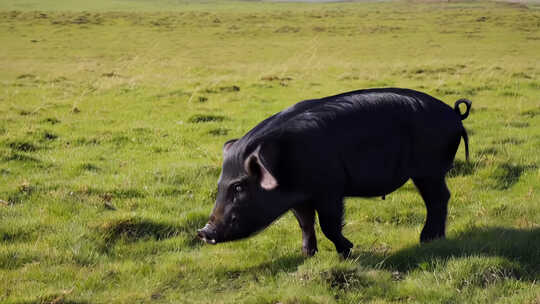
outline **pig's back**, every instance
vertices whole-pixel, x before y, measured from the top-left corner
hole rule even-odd
[[[462,127],[460,119],[451,107],[426,94],[408,89],[387,88],[355,91],[314,100],[302,101],[262,122],[244,136],[243,141],[254,143],[269,139],[277,139],[287,143],[287,148],[282,151],[289,154],[289,160],[285,162],[290,171],[299,172],[309,171],[312,176],[331,176],[334,180],[345,183],[348,195],[372,196],[386,193],[404,178],[419,176],[439,175],[451,168],[456,149],[460,139]]]

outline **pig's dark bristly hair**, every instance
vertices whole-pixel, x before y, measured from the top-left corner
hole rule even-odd
[[[327,122],[339,118],[340,114],[360,108],[364,111],[370,111],[370,108],[377,108],[382,103],[391,108],[395,108],[412,113],[419,112],[427,107],[425,100],[428,100],[430,105],[434,102],[446,106],[443,102],[424,93],[408,89],[392,88],[377,88],[375,89],[358,90],[319,99],[306,100],[298,103],[285,110],[275,114],[266,119],[250,131],[236,143],[239,152],[245,159],[261,142],[269,140],[278,140],[286,136],[286,131],[324,128]]]

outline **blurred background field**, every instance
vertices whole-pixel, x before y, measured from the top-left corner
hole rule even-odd
[[[0,1],[0,303],[389,303],[540,303],[540,163],[540,7],[537,3],[467,2],[389,2],[299,3],[205,1],[23,1]],[[296,102],[363,88],[392,86],[418,89],[451,104],[460,97],[473,100],[473,111],[464,123],[470,135],[471,162],[466,164],[462,146],[447,182],[452,193],[447,230],[448,239],[419,247],[418,238],[426,213],[420,197],[411,182],[385,199],[347,199],[344,234],[355,244],[352,260],[340,261],[331,243],[318,231],[320,253],[308,260],[300,254],[301,232],[290,212],[262,233],[248,240],[215,246],[202,245],[194,234],[206,221],[215,200],[216,182],[220,172],[222,143],[241,136],[266,117]]]

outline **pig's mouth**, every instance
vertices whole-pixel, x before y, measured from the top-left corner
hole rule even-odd
[[[198,230],[197,233],[198,238],[202,240],[208,244],[214,245],[217,244],[216,238],[215,235],[215,230],[214,226],[209,223],[202,227],[204,228]]]
[[[214,239],[209,239],[203,236],[198,235],[199,238],[208,244],[212,244],[213,245],[217,244],[217,241]]]

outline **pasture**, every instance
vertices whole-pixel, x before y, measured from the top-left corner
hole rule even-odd
[[[540,303],[540,4],[488,2],[400,2],[290,3],[209,1],[0,1],[0,303],[485,303]],[[319,253],[311,259],[301,255],[301,231],[290,212],[254,238],[210,247],[196,239],[196,229],[204,225],[214,203],[224,141],[241,136],[264,118],[302,100],[370,87],[404,87],[423,91],[452,105],[459,97],[473,100],[472,113],[464,122],[470,137],[471,161],[466,163],[462,144],[447,180],[451,193],[446,239],[419,246],[419,236],[425,217],[425,206],[411,182],[385,198],[347,198],[344,233],[355,245],[350,260],[341,260],[317,226]]]

